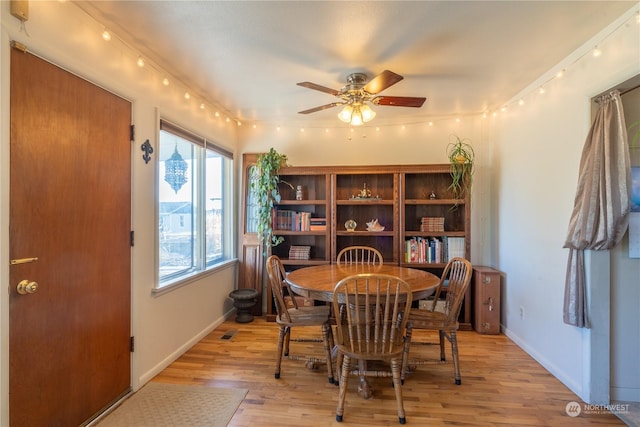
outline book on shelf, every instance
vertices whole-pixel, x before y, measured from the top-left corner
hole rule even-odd
[[[326,222],[326,218],[324,217],[311,217],[310,220],[310,231],[326,231],[327,229]]]
[[[444,217],[422,217],[421,219],[420,232],[444,232]]]
[[[304,231],[311,231],[311,212],[301,212],[290,210],[286,210],[275,208],[274,207],[272,219],[272,229],[277,230]]]
[[[440,237],[413,237],[405,241],[405,262],[410,263],[446,263],[448,260],[448,246],[450,237],[445,236]]]
[[[457,257],[465,258],[465,237],[448,237],[448,250],[447,255],[448,259],[451,259]]]
[[[310,260],[310,252],[311,246],[305,246],[291,245],[289,252],[289,260]]]

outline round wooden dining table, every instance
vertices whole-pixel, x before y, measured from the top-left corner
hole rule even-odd
[[[333,300],[333,292],[336,285],[340,280],[351,275],[365,273],[386,274],[401,278],[411,286],[413,301],[428,297],[435,291],[440,279],[432,273],[423,270],[387,264],[380,265],[352,264],[324,264],[315,266],[301,268],[288,273],[285,280],[290,286],[293,292],[301,296],[315,300],[330,302]]]

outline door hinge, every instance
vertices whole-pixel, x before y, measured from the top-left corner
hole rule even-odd
[[[135,141],[135,125],[131,125],[130,128],[130,140],[131,142]]]
[[[134,352],[134,338],[132,335],[130,338],[130,352]]]
[[[25,45],[17,41],[13,40],[10,43],[11,47],[25,53],[27,52],[27,49]]]
[[[130,232],[130,246],[133,247],[134,247],[134,232],[132,229]]]

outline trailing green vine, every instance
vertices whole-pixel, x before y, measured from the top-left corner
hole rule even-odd
[[[279,153],[274,149],[270,148],[269,152],[261,154],[257,157],[256,167],[258,168],[257,178],[251,181],[250,188],[255,198],[258,208],[257,213],[258,219],[257,230],[260,240],[264,243],[265,255],[270,247],[276,246],[284,241],[284,237],[274,235],[272,227],[272,211],[275,203],[279,203],[281,198],[278,188],[278,184],[282,182],[293,188],[293,186],[285,181],[281,180],[278,174],[281,167],[286,164],[287,156]]]

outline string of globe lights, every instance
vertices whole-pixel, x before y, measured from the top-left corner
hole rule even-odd
[[[207,98],[199,94],[181,81],[172,76],[148,58],[140,53],[125,40],[101,24],[86,11],[82,10],[102,28],[101,37],[106,42],[110,42],[117,41],[132,57],[138,67],[144,69],[154,72],[159,76],[163,86],[168,87],[172,86],[177,88],[183,92],[182,96],[186,101],[199,100],[199,109],[206,111],[210,111],[213,117],[224,120],[228,123],[242,126],[242,121],[234,117],[225,108],[218,104],[210,102]]]
[[[550,71],[529,86],[533,88],[522,94],[519,94],[507,102],[497,109],[490,109],[482,113],[482,118],[486,118],[490,116],[495,117],[501,113],[505,113],[515,106],[521,107],[526,104],[526,100],[535,96],[545,95],[552,83],[562,78],[575,66],[586,58],[601,58],[604,52],[604,47],[609,39],[626,29],[634,30],[634,25],[640,26],[640,9],[632,12],[631,16],[621,20],[621,22],[610,31],[600,37],[593,47],[580,54],[575,58],[553,69],[557,71]]]
[[[525,105],[528,99],[545,94],[549,90],[552,83],[563,78],[571,69],[580,63],[583,59],[591,57],[596,58],[603,56],[607,41],[625,29],[635,30],[635,25],[640,25],[640,10],[635,10],[626,18],[620,18],[621,22],[608,32],[604,30],[591,49],[586,48],[584,52],[552,69],[558,71],[550,71],[546,73],[531,85],[532,89],[526,89],[515,97],[496,108],[489,108],[482,112],[463,115],[456,115],[452,114],[444,116],[427,118],[423,120],[417,119],[399,124],[388,124],[364,125],[357,128],[349,125],[347,139],[351,139],[358,130],[362,130],[362,137],[366,138],[366,128],[378,132],[385,128],[392,127],[404,129],[408,126],[424,124],[429,127],[444,122],[453,122],[460,123],[466,118],[479,116],[484,119],[491,117],[496,117],[508,111],[515,106],[521,107]],[[323,125],[314,125],[298,126],[290,125],[285,126],[279,125],[274,128],[279,132],[286,128],[299,128],[299,132],[304,132],[311,129],[322,130],[327,133],[336,128]],[[339,127],[340,131],[345,128]]]
[[[482,118],[495,117],[510,110],[514,106],[522,107],[526,104],[526,100],[536,95],[544,95],[552,82],[559,80],[572,68],[589,56],[596,58],[601,57],[603,53],[603,47],[607,41],[622,30],[630,28],[633,24],[640,25],[640,9],[632,13],[631,17],[623,19],[621,23],[600,38],[593,47],[567,63],[556,67],[557,71],[547,73],[540,78],[541,83],[531,84],[535,88],[504,103],[498,108],[490,108],[482,112],[463,115],[450,114],[443,116],[412,120],[399,124],[390,124],[380,123],[375,125],[359,126],[358,129],[362,129],[362,137],[366,137],[365,127],[378,133],[384,128],[393,127],[403,129],[410,126],[423,124],[430,128],[440,123],[454,121],[459,124],[464,118],[481,116]],[[150,69],[160,75],[163,86],[178,85],[184,88],[184,98],[187,102],[193,99],[201,99],[199,109],[212,111],[212,115],[217,119],[223,118],[228,123],[235,123],[238,127],[243,125],[242,121],[234,117],[224,108],[218,104],[213,104],[203,96],[196,94],[186,84],[172,77],[160,67],[136,51],[131,45],[108,29],[103,27],[101,36],[106,43],[115,39],[130,52],[131,52],[138,67]],[[290,122],[285,125],[272,125],[277,133],[290,128],[299,129],[299,133],[308,130],[322,130],[326,133],[330,133],[334,129],[344,131],[344,126],[309,125],[301,126]],[[351,135],[355,134],[356,130],[353,126],[348,126],[347,139],[351,139]],[[256,129],[261,121],[257,120],[252,123],[251,127]],[[99,22],[88,13],[83,11],[96,22]]]

